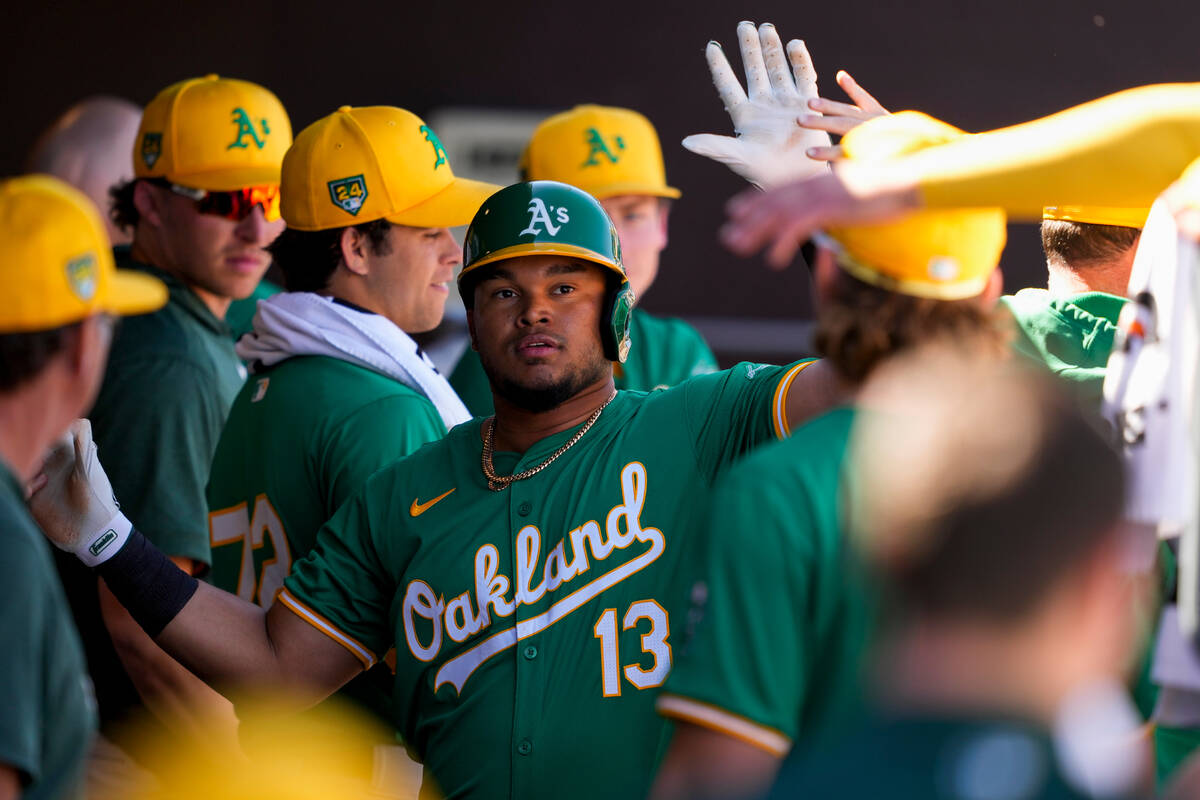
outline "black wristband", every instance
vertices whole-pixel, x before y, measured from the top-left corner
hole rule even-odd
[[[182,609],[198,589],[198,580],[178,567],[135,528],[119,551],[97,567],[96,572],[105,582],[108,588],[134,619],[153,638],[157,637]]]

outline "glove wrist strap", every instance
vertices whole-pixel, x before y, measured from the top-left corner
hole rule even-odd
[[[114,517],[96,533],[84,539],[74,550],[74,554],[88,567],[97,567],[119,552],[129,537],[133,525],[119,510]]]

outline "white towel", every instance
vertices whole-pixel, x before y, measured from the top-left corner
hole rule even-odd
[[[331,298],[307,292],[289,292],[274,295],[258,302],[252,331],[241,338],[236,347],[239,356],[249,363],[260,362],[265,366],[271,366],[293,356],[316,355],[330,356],[366,368],[402,383],[419,392],[433,403],[448,429],[472,417],[449,383],[419,349],[415,341],[391,321],[381,315],[357,310],[334,302]]]

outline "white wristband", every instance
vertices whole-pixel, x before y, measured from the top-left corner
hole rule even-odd
[[[74,550],[75,555],[88,567],[95,567],[111,558],[122,548],[129,536],[133,525],[119,510],[114,517],[97,533],[84,539]]]

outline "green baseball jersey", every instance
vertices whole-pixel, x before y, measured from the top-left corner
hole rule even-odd
[[[1113,344],[1118,316],[1127,299],[1100,292],[1088,292],[1067,297],[1055,297],[1045,290],[1031,288],[1001,298],[1000,302],[1012,315],[1016,323],[1017,333],[1012,346],[1016,352],[1046,367],[1053,373],[1075,384],[1082,399],[1090,408],[1099,408],[1106,366]]]
[[[782,757],[798,738],[825,734],[850,711],[859,693],[858,673],[870,627],[865,583],[851,566],[839,519],[841,471],[854,416],[853,410],[841,407],[798,427],[790,439],[760,449],[730,470],[713,495],[702,542],[697,547],[688,634],[677,646],[676,663],[657,707],[662,714],[719,731]]]
[[[671,668],[673,636],[686,592],[676,572],[703,518],[702,497],[725,467],[757,445],[789,430],[783,411],[790,382],[810,361],[786,367],[744,364],[655,393],[620,392],[585,435],[545,468],[499,492],[490,490],[481,470],[481,422],[459,424],[446,438],[375,474],[320,533],[314,553],[294,566],[279,600],[370,665],[394,644],[397,652],[395,692],[404,740],[418,753],[447,797],[582,798],[643,797],[667,726],[654,712],[654,696]],[[523,454],[495,453],[496,474],[513,474],[544,463],[576,433],[570,429],[541,440]]]
[[[1067,783],[1058,761],[1054,742],[1043,728],[1023,721],[910,715],[894,716],[877,713],[865,715],[843,740],[786,763],[768,797],[772,800],[796,798],[844,798],[848,800],[969,800],[975,798],[1007,798],[1025,800],[1081,800],[1092,795],[1080,792]]]
[[[0,616],[0,634],[6,644],[0,667],[0,764],[13,767],[21,777],[21,797],[43,800],[82,796],[83,763],[97,721],[81,645],[45,538],[27,511],[22,488],[7,467],[0,463],[0,526],[3,530],[5,552],[0,561],[0,600],[5,610]]]
[[[157,312],[123,319],[115,334],[103,383],[90,417],[100,457],[124,512],[139,530],[169,556],[187,557],[207,565],[211,561],[205,491],[211,460],[228,411],[246,372],[235,353],[228,329],[188,287],[166,272],[131,261],[128,247],[114,249],[119,267],[148,272],[168,285],[169,302]],[[95,573],[67,555],[55,559],[84,645],[89,670],[95,683],[102,730],[106,736],[117,737],[125,721],[144,712],[141,697],[126,672],[100,614]]]
[[[617,389],[646,391],[673,386],[691,377],[714,372],[719,368],[716,359],[698,331],[683,320],[672,318],[659,318],[639,309],[633,309],[630,328],[631,350],[625,363],[614,365],[614,379]],[[495,413],[491,390],[477,353],[468,347],[448,380],[473,416],[485,416]]]
[[[445,435],[446,427],[430,401],[404,384],[373,371],[330,356],[293,357],[250,377],[235,400],[213,459],[208,495],[212,559],[211,582],[218,587],[268,608],[295,561],[313,550],[318,530],[354,491],[380,468]],[[346,687],[343,695],[390,719],[390,671],[381,664]]]
[[[281,292],[282,288],[263,278],[249,297],[234,300],[230,305],[225,316],[225,321],[230,330],[234,343],[245,334],[251,331],[253,326],[253,318],[257,310],[257,301]]]
[[[168,285],[169,303],[157,312],[123,319],[114,339],[105,377],[90,418],[101,457],[123,510],[137,528],[168,555],[186,557],[208,564],[210,555],[205,488],[213,455],[230,407],[245,378],[245,370],[234,351],[228,327],[209,310],[202,300],[175,277],[152,267],[131,262],[127,248],[115,248],[119,267],[145,270]]]

